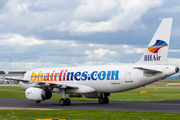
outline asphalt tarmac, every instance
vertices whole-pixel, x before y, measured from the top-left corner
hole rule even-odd
[[[28,109],[33,110],[107,110],[124,111],[128,111],[147,112],[163,112],[180,113],[180,100],[169,101],[155,102],[111,102],[108,104],[99,104],[98,102],[84,101],[71,101],[71,105],[69,106],[60,106],[58,102],[60,101],[50,100],[43,101],[40,103],[35,103],[26,99],[18,99],[4,98],[0,98],[0,110],[24,110]]]

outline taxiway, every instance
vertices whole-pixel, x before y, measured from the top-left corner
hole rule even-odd
[[[84,101],[72,101],[71,105],[69,106],[60,106],[56,100],[50,100],[42,101],[42,102],[38,104],[33,102],[26,99],[18,99],[4,98],[0,98],[0,109],[3,110],[10,110],[15,109],[20,110],[18,109],[27,110],[25,109],[36,110],[88,110],[86,109],[93,110],[109,110],[124,111],[128,111],[147,112],[163,112],[180,113],[180,100],[169,101],[153,102],[111,102],[108,104],[98,104],[98,102]]]

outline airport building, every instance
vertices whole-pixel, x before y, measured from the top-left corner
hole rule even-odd
[[[7,77],[12,77],[10,78],[17,77],[21,77],[27,72],[25,71],[9,71],[8,74],[4,74],[6,73],[4,71],[0,71],[0,78]]]

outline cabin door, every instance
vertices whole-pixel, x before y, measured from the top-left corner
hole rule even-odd
[[[132,68],[133,67],[129,67],[126,69],[125,76],[125,81],[128,82],[133,82],[131,78]]]

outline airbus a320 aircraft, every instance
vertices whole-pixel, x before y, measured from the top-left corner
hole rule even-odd
[[[137,88],[154,82],[165,78],[179,72],[179,68],[174,66],[166,65],[168,51],[171,31],[172,24],[173,18],[167,18],[162,20],[162,21],[141,59],[137,63],[128,65],[108,65],[96,66],[68,67],[43,68],[34,69],[26,72],[26,73],[23,77],[18,79],[6,78],[8,80],[14,80],[18,81],[21,88],[25,90],[25,95],[27,99],[35,101],[38,103],[41,101],[51,98],[52,92],[57,93],[63,97],[59,102],[60,106],[66,105],[70,105],[71,103],[70,99],[65,97],[66,94],[82,94],[88,98],[98,98],[99,104],[108,104],[109,102],[108,96],[112,93],[125,91]]]

